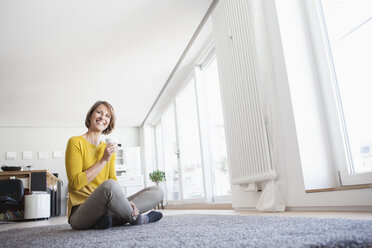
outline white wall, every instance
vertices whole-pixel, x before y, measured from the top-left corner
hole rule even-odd
[[[66,201],[65,197],[67,193],[67,185],[68,185],[64,162],[65,150],[67,142],[70,137],[80,135],[86,132],[86,127],[0,127],[0,165],[19,165],[23,166],[30,165],[34,165],[33,169],[48,169],[52,173],[58,173],[59,178],[63,181],[62,192],[62,214],[65,214],[64,210],[66,207]],[[124,146],[140,146],[139,128],[135,127],[120,128],[120,127],[114,130],[110,136],[116,136]],[[33,156],[32,160],[22,160],[22,151],[33,151]],[[6,160],[5,155],[7,151],[15,151],[17,156],[15,160]],[[63,151],[63,157],[60,159],[53,159],[53,151],[57,150]],[[48,152],[49,156],[49,159],[38,160],[38,152]]]

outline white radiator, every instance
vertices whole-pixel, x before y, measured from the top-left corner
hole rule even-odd
[[[264,120],[260,104],[258,82],[255,69],[254,52],[252,42],[253,33],[250,28],[250,22],[248,12],[248,0],[220,0],[213,14],[214,34],[216,46],[216,50],[220,80],[221,91],[226,130],[226,138],[232,183],[242,185],[276,178],[276,173],[272,166],[267,134]]]

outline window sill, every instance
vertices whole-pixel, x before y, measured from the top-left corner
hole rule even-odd
[[[315,189],[309,190],[305,190],[306,193],[313,193],[322,192],[337,191],[350,190],[361,189],[372,188],[372,184],[364,184],[362,185],[357,185],[343,186],[331,188]]]

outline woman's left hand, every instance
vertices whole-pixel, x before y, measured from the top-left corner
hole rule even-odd
[[[133,202],[130,202],[131,205],[133,209],[133,211],[131,215],[132,216],[138,216],[139,214],[139,210],[138,209]]]

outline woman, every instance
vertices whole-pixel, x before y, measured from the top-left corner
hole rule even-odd
[[[66,169],[68,180],[68,190],[69,194],[68,207],[68,217],[69,223],[73,229],[104,229],[114,225],[129,223],[133,225],[144,224],[157,221],[163,217],[160,212],[152,211],[145,215],[141,214],[150,210],[162,200],[163,196],[162,190],[158,187],[149,187],[144,189],[127,199],[124,194],[117,180],[115,170],[115,153],[118,146],[114,143],[107,144],[99,140],[102,133],[105,135],[111,133],[115,125],[115,116],[114,111],[111,105],[104,101],[97,101],[88,112],[86,117],[85,124],[88,129],[86,133],[81,136],[73,137],[69,139],[66,150]]]

